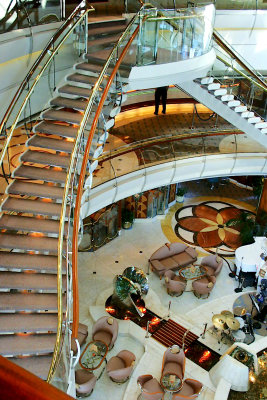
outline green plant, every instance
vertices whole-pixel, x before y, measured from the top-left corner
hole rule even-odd
[[[259,198],[261,195],[263,187],[264,182],[264,178],[262,177],[254,176],[253,179],[252,186],[254,195]]]
[[[249,244],[254,243],[254,237],[253,239],[254,234],[255,224],[255,215],[247,211],[242,211],[239,217],[235,218],[229,220],[226,225],[230,227],[236,227],[236,228],[240,233],[240,238],[242,245],[246,245]]]
[[[125,208],[123,209],[122,210],[122,215],[121,213],[122,220],[122,224],[127,223],[125,222],[130,222],[132,224],[134,220],[134,212],[131,210]]]
[[[187,190],[184,188],[181,187],[177,188],[177,190],[176,195],[179,196],[184,196],[186,194]]]

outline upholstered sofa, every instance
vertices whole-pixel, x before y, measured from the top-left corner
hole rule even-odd
[[[195,249],[186,245],[186,244],[175,242],[173,243],[167,243],[163,246],[153,253],[149,260],[151,270],[155,272],[161,279],[165,272],[169,270],[174,270],[179,267],[183,267],[189,265],[197,260],[197,253]]]

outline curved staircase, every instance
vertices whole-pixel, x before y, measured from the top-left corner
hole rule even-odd
[[[33,127],[33,131],[26,143],[27,150],[20,156],[20,163],[14,171],[6,191],[7,197],[1,206],[0,230],[0,251],[0,354],[46,380],[50,366],[54,349],[57,329],[57,263],[59,220],[61,212],[61,205],[70,157],[74,145],[76,134],[93,87],[106,60],[105,58],[99,59],[99,53],[109,53],[114,44],[126,27],[126,19],[116,16],[114,20],[89,24],[89,33],[88,46],[90,53],[86,55],[84,61],[74,65],[73,73],[66,76],[66,84],[57,89],[57,96],[50,101],[50,108],[41,113],[37,124]],[[116,115],[116,97],[111,95],[103,111],[105,118],[102,128],[106,138],[108,129],[114,122],[113,118],[108,121],[110,115]],[[63,263],[63,299],[66,299],[66,263],[64,258]],[[65,231],[64,253],[66,251],[67,224]],[[94,141],[99,144],[99,134]],[[65,300],[63,307],[67,308]]]

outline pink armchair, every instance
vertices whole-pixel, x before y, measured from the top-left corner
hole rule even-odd
[[[192,379],[185,379],[182,388],[178,393],[174,393],[172,397],[172,400],[192,400],[196,399],[199,395],[203,387],[202,383],[196,380]]]
[[[164,273],[165,283],[167,289],[167,293],[170,295],[179,297],[184,291],[186,287],[186,280],[179,276],[175,274],[172,270],[169,270]]]
[[[117,355],[117,356],[112,357],[108,362],[106,367],[108,375],[112,381],[119,383],[123,383],[127,381],[131,374],[133,370],[134,364],[136,358],[134,354],[131,352],[127,350],[121,350]]]
[[[205,299],[209,297],[210,293],[214,287],[216,280],[215,276],[213,276],[205,275],[205,276],[199,279],[195,280],[192,284],[193,292],[196,297]]]
[[[78,336],[77,338],[80,345],[80,348],[84,343],[88,335],[88,329],[87,325],[80,323],[79,322],[78,332]],[[78,353],[77,352],[77,346],[75,341],[72,337],[71,342],[71,348],[74,354]],[[71,324],[71,328],[72,330],[72,326]]]
[[[89,396],[92,392],[95,386],[97,379],[93,373],[83,369],[80,369],[75,371],[76,392],[77,397],[85,397]]]
[[[109,351],[113,346],[115,341],[116,341],[118,333],[118,324],[117,320],[111,317],[105,316],[103,316],[97,320],[93,327],[92,334],[93,341],[94,340],[99,340],[105,343],[106,343],[109,348]]]
[[[223,264],[223,259],[219,257],[215,254],[216,255],[211,255],[203,258],[201,261],[201,265],[205,266],[207,271],[207,275],[217,276],[220,272],[222,268]]]
[[[137,382],[140,387],[142,395],[142,399],[145,400],[159,400],[163,399],[164,393],[164,392],[159,383],[152,375],[143,375],[138,377]]]
[[[182,381],[184,377],[185,367],[185,363],[186,359],[183,350],[180,349],[180,351],[176,353],[173,352],[174,347],[178,347],[179,346],[175,346],[168,348],[165,352],[163,358],[162,366],[161,379],[166,373],[172,374],[176,374]]]

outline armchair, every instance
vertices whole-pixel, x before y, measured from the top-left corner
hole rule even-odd
[[[106,369],[107,369],[108,376],[109,376],[111,380],[117,383],[123,383],[127,381],[131,374],[134,366],[135,359],[136,359],[135,355],[131,352],[127,350],[121,350],[117,355],[117,356],[112,357],[107,363]]]
[[[196,399],[199,395],[203,387],[202,383],[196,380],[192,379],[185,379],[183,385],[182,389],[177,393],[173,393],[172,400],[191,400]]]
[[[203,258],[201,261],[201,265],[205,266],[205,267],[207,271],[207,275],[211,276],[215,276],[219,275],[223,265],[223,259],[219,257],[215,254],[216,255],[211,255]]]
[[[216,280],[215,276],[212,276],[206,275],[201,278],[196,280],[192,283],[193,292],[196,297],[205,299],[209,297],[210,293],[212,290],[216,282]]]
[[[163,399],[164,393],[164,392],[159,383],[152,375],[142,375],[138,377],[137,382],[141,390],[142,399],[145,400],[159,400]]]
[[[172,270],[169,270],[164,273],[165,283],[167,289],[167,293],[170,295],[179,297],[178,296],[182,295],[186,287],[186,280],[179,276],[175,274]]]
[[[183,350],[179,350],[178,346],[172,346],[165,351],[163,358],[162,366],[161,379],[166,373],[172,374],[176,374],[182,381],[184,377],[185,367],[185,363],[186,359]]]
[[[114,318],[106,316],[102,316],[104,317],[99,318],[94,325],[92,331],[92,336],[93,340],[99,340],[105,343],[106,343],[109,348],[109,351],[113,346],[115,341],[116,341],[118,333],[118,322]]]
[[[88,329],[87,325],[80,323],[79,322],[78,333],[78,337],[77,337],[80,347],[83,345],[88,335]],[[77,352],[77,346],[75,341],[72,337],[71,339],[71,348],[73,352],[74,356]],[[71,328],[72,330],[72,326],[71,324]]]
[[[97,379],[93,373],[83,369],[80,369],[75,371],[76,392],[77,397],[85,397],[89,396],[92,392],[95,386]]]

